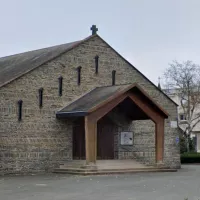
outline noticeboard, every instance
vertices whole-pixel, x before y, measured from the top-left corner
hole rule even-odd
[[[121,145],[133,145],[133,132],[121,132]]]

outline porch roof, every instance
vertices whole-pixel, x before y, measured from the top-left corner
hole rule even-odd
[[[119,85],[109,86],[97,87],[83,96],[68,105],[56,113],[57,118],[63,118],[77,116],[85,116],[90,113],[113,100],[123,94],[131,90],[133,91],[134,90],[141,93],[144,99],[145,98],[149,102],[166,117],[168,117],[168,113],[164,110],[150,97],[146,94],[146,93],[138,84],[134,83],[135,84],[129,84]]]

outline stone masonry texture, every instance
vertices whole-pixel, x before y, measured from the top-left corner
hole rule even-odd
[[[80,45],[55,59],[43,65],[0,88],[0,174],[17,173],[28,173],[50,171],[55,167],[58,167],[61,162],[72,159],[72,122],[69,120],[57,120],[55,113],[62,108],[81,96],[98,86],[106,86],[112,84],[112,71],[116,69],[116,84],[138,83],[159,105],[169,113],[169,118],[165,120],[165,137],[164,162],[165,166],[173,168],[179,168],[180,164],[179,145],[176,145],[176,137],[178,137],[178,130],[170,127],[170,121],[177,121],[177,109],[175,105],[153,85],[147,80],[97,36],[95,36],[84,42]],[[155,162],[155,128],[153,123],[149,120],[145,121],[137,121],[131,122],[125,128],[129,127],[134,133],[134,145],[131,149],[125,150],[119,146],[118,151],[118,159],[138,157],[143,163],[150,164]],[[22,121],[18,122],[18,105],[17,103],[19,99],[23,100],[22,117]],[[43,107],[39,109],[39,104],[38,91],[41,87],[44,88]],[[59,97],[58,84],[58,77],[63,76],[63,95]],[[81,78],[81,84],[77,86],[77,67],[82,65]],[[95,75],[95,65],[94,58],[97,54],[99,57],[99,73]],[[122,131],[118,128],[118,134]]]
[[[120,113],[120,111],[116,108],[109,113],[108,112],[108,117],[114,122],[116,126],[115,129],[116,130],[115,135],[115,158],[122,159],[135,159],[142,163],[146,164],[147,165],[152,165],[156,164],[155,155],[156,157],[155,150],[155,124],[150,120],[141,120],[133,121],[133,122],[124,115]],[[124,131],[128,131],[133,132],[133,145],[128,145],[128,146],[120,144],[121,137],[120,133]]]

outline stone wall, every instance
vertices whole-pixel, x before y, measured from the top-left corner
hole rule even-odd
[[[175,145],[175,139],[178,135],[176,130],[170,128],[169,124],[171,120],[176,120],[177,114],[176,106],[167,98],[153,85],[124,60],[97,36],[95,36],[72,50],[26,74],[8,84],[0,89],[0,156],[1,160],[0,167],[2,173],[28,172],[50,170],[61,161],[65,160],[72,159],[72,143],[71,139],[72,133],[72,129],[71,122],[66,120],[62,121],[56,119],[55,114],[56,112],[71,102],[97,86],[111,85],[112,81],[112,70],[116,70],[116,84],[123,84],[136,82],[159,104],[170,114],[165,127],[165,163],[172,167],[180,167],[179,147]],[[23,100],[23,106],[22,121],[18,122],[18,113],[17,100]],[[38,89],[42,87],[44,88],[43,108],[39,108],[38,95]],[[58,94],[58,77],[63,75],[63,94],[60,98]],[[82,65],[81,86],[77,86],[77,67]],[[97,54],[99,57],[99,73],[95,75],[95,65],[94,58]]]
[[[155,137],[155,123],[151,120],[140,120],[132,121],[123,115],[116,109],[115,109],[107,115],[117,125],[115,137],[115,148],[118,152],[118,159],[135,159],[140,162],[146,165],[152,165],[156,164],[156,149],[155,142],[156,144]],[[176,144],[177,131],[176,127],[175,129],[170,128],[170,122],[168,118],[165,122],[165,139],[164,146],[165,146],[164,153],[164,163],[166,167],[175,168],[179,168],[180,166],[179,144]],[[133,145],[128,146],[124,145],[120,145],[120,134],[124,131],[129,131],[133,132]]]
[[[138,121],[133,121],[134,143],[134,149],[136,156],[137,160],[147,165],[154,165],[156,162],[156,155],[155,136],[155,123],[151,120],[136,120]]]
[[[135,159],[142,163],[146,164],[147,165],[154,165],[156,160],[155,159],[155,124],[150,120],[140,120],[132,121],[124,115],[116,108],[109,113],[108,112],[108,117],[115,123],[117,127],[115,137],[115,149],[117,149],[118,153],[118,159]],[[133,145],[121,145],[121,132],[123,132],[124,131],[128,131],[133,132]]]

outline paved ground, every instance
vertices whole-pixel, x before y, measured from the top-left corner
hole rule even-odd
[[[0,177],[0,200],[105,200],[178,200],[183,200],[187,197],[191,200],[195,200],[200,199],[200,165],[193,166],[185,165],[179,172],[161,173],[136,174],[130,175],[123,175],[115,176],[117,175],[105,176],[91,176],[83,177],[51,174],[52,175],[15,177]]]

